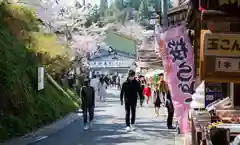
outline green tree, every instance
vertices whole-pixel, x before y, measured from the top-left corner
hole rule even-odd
[[[172,0],[168,0],[168,9],[173,8],[173,4]]]
[[[141,4],[141,0],[126,0],[125,2],[125,6],[126,4],[127,6],[135,9],[135,10],[139,10]]]
[[[124,0],[115,0],[114,5],[117,9],[122,10],[124,9]]]
[[[159,10],[162,9],[163,0],[159,1],[161,0],[149,0],[149,3],[152,4],[155,9],[155,10]],[[168,6],[169,10],[171,8],[173,8],[173,4],[172,0],[168,0]]]
[[[108,0],[101,0],[100,3],[100,15],[103,16],[104,16],[104,12],[108,7]]]
[[[90,27],[93,23],[97,23],[100,19],[100,14],[99,7],[96,5],[93,6],[89,8],[91,9],[89,10],[87,19],[85,23],[85,27]]]
[[[139,22],[140,21],[144,20],[144,19],[149,17],[150,12],[149,11],[149,5],[148,0],[141,0],[141,3],[139,8],[138,17]]]

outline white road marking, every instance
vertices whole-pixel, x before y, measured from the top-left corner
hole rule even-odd
[[[38,142],[44,139],[48,138],[48,136],[38,136],[35,141],[36,142]]]

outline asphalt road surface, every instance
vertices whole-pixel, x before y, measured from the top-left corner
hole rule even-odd
[[[142,108],[138,107],[137,110],[136,126],[136,130],[131,132],[125,132],[125,123],[124,119],[125,113],[124,106],[120,106],[119,91],[112,89],[107,90],[108,93],[107,102],[103,103],[97,102],[96,104],[95,117],[92,129],[87,131],[83,131],[83,120],[81,114],[79,114],[79,119],[58,132],[47,137],[34,144],[35,145],[160,145],[183,145],[181,138],[176,134],[175,130],[168,130],[166,127],[166,117],[164,114],[165,110],[163,108],[161,111],[162,115],[156,117],[154,113],[154,108],[151,106],[146,106]]]

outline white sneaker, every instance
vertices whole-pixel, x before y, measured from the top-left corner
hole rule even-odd
[[[137,129],[135,128],[134,124],[131,125],[131,130],[133,130],[133,131]]]
[[[126,129],[127,133],[128,132],[132,130],[131,127],[127,126]]]
[[[87,124],[84,125],[84,130],[88,130],[89,128]]]

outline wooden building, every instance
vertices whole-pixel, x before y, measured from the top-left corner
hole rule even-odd
[[[234,108],[239,106],[240,102],[239,96],[240,94],[240,85],[238,84],[240,79],[240,73],[237,69],[234,73],[234,69],[231,73],[228,68],[220,70],[221,71],[217,70],[217,64],[216,66],[217,59],[227,60],[233,58],[237,60],[240,59],[240,55],[236,54],[232,55],[223,54],[219,55],[217,52],[216,55],[206,56],[205,47],[205,42],[207,38],[204,38],[203,31],[210,32],[210,35],[218,39],[222,39],[224,37],[224,42],[230,41],[225,45],[227,46],[233,42],[237,44],[236,47],[238,50],[238,40],[237,36],[240,31],[240,17],[239,13],[240,9],[239,6],[238,1],[224,0],[192,0],[189,6],[185,20],[187,28],[194,32],[192,36],[191,35],[193,45],[195,62],[195,72],[196,78],[200,81],[205,79],[205,87],[208,88],[208,84],[213,83],[219,84],[222,88],[222,92],[224,97],[230,96],[232,99]],[[216,45],[214,49],[218,49],[222,47]],[[235,39],[231,36],[236,35]],[[192,144],[200,144],[195,142]],[[196,137],[195,134],[193,134],[193,137]],[[228,35],[228,38],[225,36],[224,35]],[[220,44],[217,41],[216,44]]]
[[[180,24],[184,23],[186,18],[187,13],[189,5],[189,4],[188,0],[187,1],[181,0],[183,1],[180,1],[178,6],[168,10],[168,26],[170,27]]]
[[[144,74],[155,69],[163,69],[163,66],[162,61],[156,53],[154,48],[155,46],[155,44],[153,40],[152,40],[147,39],[143,41],[140,48],[137,51],[137,57],[136,64],[140,73]]]
[[[197,80],[197,86],[203,80],[205,80],[205,87],[207,88],[209,84],[213,83],[217,84],[222,87],[222,92],[224,97],[230,96],[233,101],[234,108],[240,107],[240,91],[238,91],[240,88],[240,54],[240,34],[240,4],[238,0],[183,0],[179,5],[179,6],[169,10],[168,13],[168,26],[173,27],[180,24],[185,24],[187,29],[189,30],[189,35],[192,41],[194,51],[194,55],[195,75]],[[205,39],[201,38],[201,33],[204,31],[208,31],[212,34],[217,38],[224,42],[216,42],[216,44],[222,44],[232,49],[231,53],[229,50],[229,54],[233,54],[232,56],[224,54],[222,55],[214,54],[210,57],[206,57],[203,51]],[[239,59],[239,66],[238,70],[229,71],[229,69],[218,71],[216,68],[216,59],[226,59],[226,60],[234,58],[237,62]],[[233,50],[233,46],[230,46],[230,44],[235,44],[234,47],[237,50]],[[214,49],[218,49],[222,47],[216,45]],[[193,145],[198,144],[194,142]],[[223,36],[226,35],[230,37]]]

